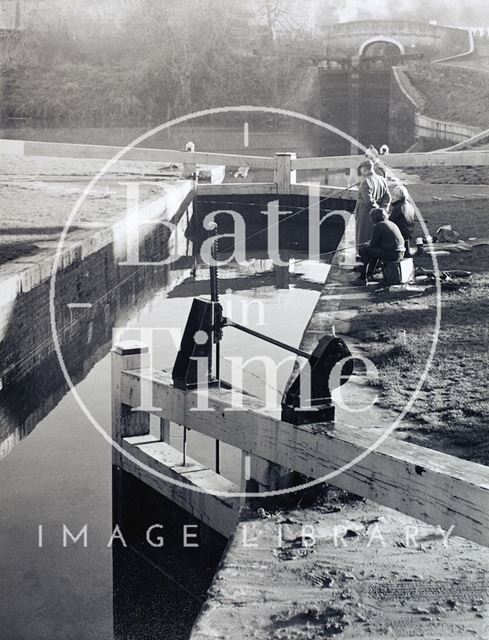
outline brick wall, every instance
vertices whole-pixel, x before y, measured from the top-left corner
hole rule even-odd
[[[162,289],[170,290],[189,273],[190,259],[183,258],[171,265],[141,266],[126,266],[119,264],[127,258],[117,253],[112,239],[116,235],[113,228],[110,233],[104,233],[101,238],[91,238],[67,251],[66,266],[58,271],[56,279],[55,311],[57,331],[65,363],[69,373],[75,383],[83,379],[89,371],[111,348],[113,327],[123,326],[128,317],[147,303]],[[48,270],[43,270],[41,265],[9,282],[0,282],[2,293],[11,290],[12,296],[0,296],[4,303],[0,308],[0,376],[2,389],[0,393],[0,458],[47,414],[66,392],[66,385],[55,353],[51,327],[49,298],[51,282]],[[162,261],[175,251],[175,239],[165,225],[155,223],[141,228],[140,260],[150,262]],[[177,225],[182,236],[186,231],[192,196],[187,190],[172,221]],[[91,303],[92,308],[69,311],[70,303]],[[20,289],[16,291],[11,284],[16,282]]]

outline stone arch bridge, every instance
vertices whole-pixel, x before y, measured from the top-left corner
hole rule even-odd
[[[424,54],[429,58],[461,52],[468,40],[468,35],[465,29],[412,21],[400,20],[364,20],[330,25],[324,31],[328,56],[335,57],[347,56],[358,57],[366,54],[370,46],[377,43],[389,43],[395,46],[401,55],[408,55],[414,53]]]

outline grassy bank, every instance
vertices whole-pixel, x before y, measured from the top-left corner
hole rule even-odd
[[[251,4],[242,0],[218,0],[157,3],[137,0],[125,12],[121,11],[117,27],[108,20],[92,20],[81,11],[71,14],[69,10],[43,15],[43,28],[27,28],[4,42],[0,75],[1,104],[0,118],[49,119],[52,123],[86,125],[139,124],[162,121],[197,110],[220,105],[238,105],[250,103],[283,106],[309,66],[308,52],[313,45],[310,37],[300,31],[275,37],[258,25]],[[294,64],[283,64],[288,55],[294,57]]]
[[[489,127],[489,118],[487,110],[489,95],[489,75],[486,71],[471,70],[449,66],[435,65],[425,62],[411,62],[407,68],[408,75],[414,86],[423,94],[425,101],[423,114],[431,117],[480,127],[484,129]]]
[[[423,182],[434,184],[463,184],[472,185],[489,184],[489,167],[464,166],[466,167],[424,167],[406,168],[406,173],[419,176]],[[439,147],[444,146],[440,143]]]
[[[428,376],[418,397],[406,417],[415,422],[399,429],[408,440],[489,465],[489,402],[486,383],[486,373],[489,368],[489,328],[487,320],[489,313],[489,246],[474,248],[472,254],[456,254],[443,260],[442,269],[470,269],[474,272],[470,279],[456,279],[449,289],[442,292],[442,316],[438,344]],[[394,300],[385,297],[376,299],[362,310],[351,326],[351,333],[360,340],[370,359],[377,365],[380,375],[380,405],[392,409],[398,409],[406,405],[417,385],[428,358],[434,334],[437,301],[435,291],[417,298]],[[430,268],[430,259],[425,257],[416,261],[417,265]]]

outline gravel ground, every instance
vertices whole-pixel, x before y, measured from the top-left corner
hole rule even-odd
[[[48,158],[26,158],[0,154],[0,190],[1,206],[0,229],[0,265],[10,262],[18,258],[38,256],[46,251],[52,251],[53,242],[58,240],[73,208],[91,179],[104,165],[103,161]],[[126,213],[126,186],[119,184],[125,181],[154,180],[150,177],[144,179],[144,174],[157,174],[162,165],[154,163],[119,162],[96,186],[87,197],[73,222],[70,236],[105,226]],[[169,177],[156,183],[141,186],[140,198],[145,201],[155,199],[164,193],[165,186],[173,178]]]
[[[470,638],[487,640],[489,550],[452,536],[445,545],[440,531],[368,501],[361,501],[330,488],[324,492],[319,505],[273,512],[261,520],[255,512],[245,513],[230,544],[210,591],[210,596],[191,634],[192,640],[214,640],[221,637],[230,640],[315,640],[320,638],[422,640],[466,640]],[[409,537],[410,532],[416,532],[415,543]],[[303,533],[314,537],[302,540]]]

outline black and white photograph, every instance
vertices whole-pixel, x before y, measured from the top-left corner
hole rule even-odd
[[[489,640],[489,4],[481,0],[83,0],[0,0],[0,640]]]

